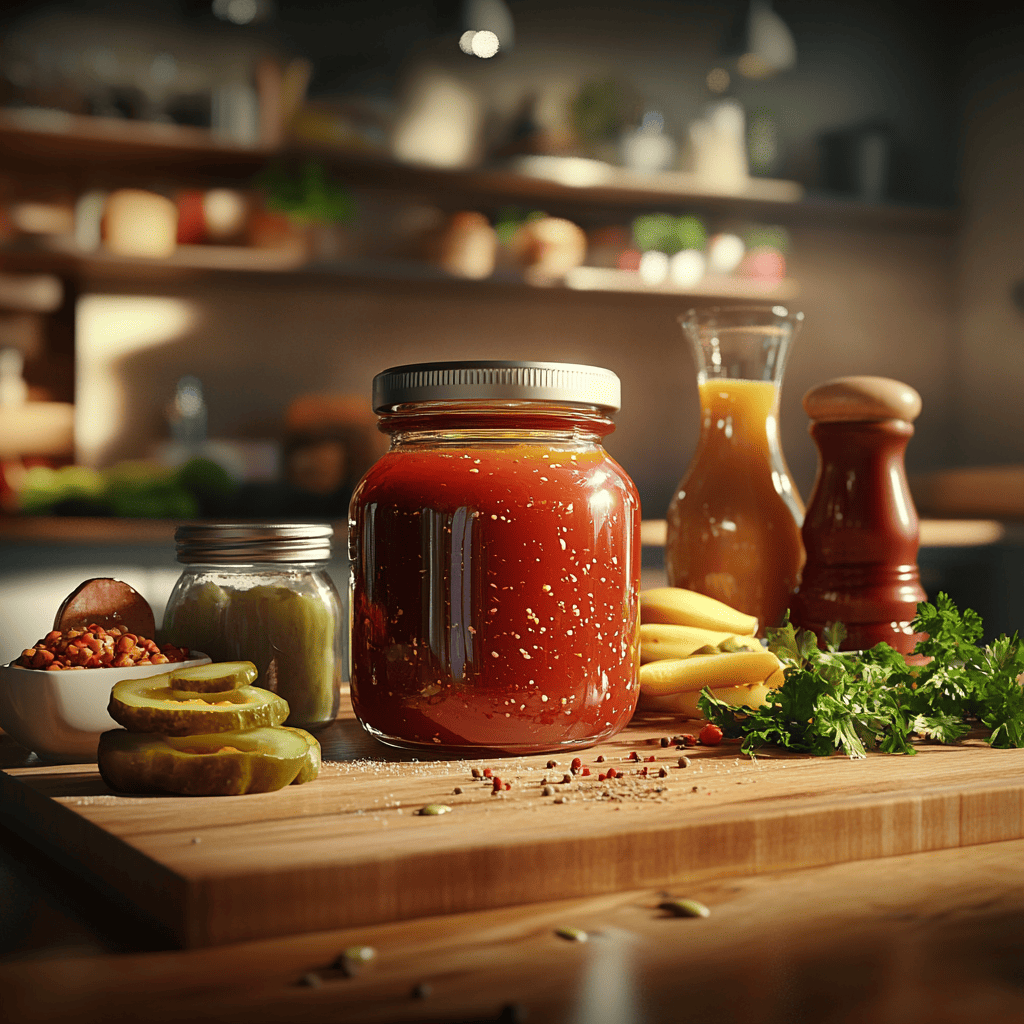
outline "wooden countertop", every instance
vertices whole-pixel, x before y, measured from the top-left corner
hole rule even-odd
[[[82,892],[11,836],[0,836],[0,868],[8,884],[0,924],[7,942],[0,959],[4,1017],[14,1024],[85,1024],[115,1020],[288,1022],[510,1021],[626,1024],[673,1021],[834,1022],[875,1021],[982,1022],[1024,1020],[1020,957],[1024,904],[1024,840],[701,884],[671,895],[701,899],[712,911],[707,919],[679,919],[656,909],[664,893],[643,890],[248,943],[188,952],[165,949],[116,908]],[[355,978],[326,969],[342,951],[358,944],[376,949],[376,961]],[[556,932],[567,927],[584,929],[588,942],[567,941]]]
[[[863,1021],[980,1022],[1024,1020],[1020,935],[1024,932],[1024,839],[762,874],[696,878],[665,889],[640,889],[309,933],[184,951],[125,906],[78,882],[15,834],[0,827],[0,986],[4,1020],[17,1024],[85,1024],[123,1020],[315,1024],[329,1019],[364,1024],[387,1022],[579,1022],[603,1024],[680,1021],[850,1024]],[[369,945],[377,957],[352,977],[330,967],[344,950]],[[706,918],[676,918],[658,907],[666,899],[697,898],[711,910]],[[0,733],[0,767],[24,763],[25,752]],[[587,942],[571,941],[558,933],[567,928],[584,930]],[[249,854],[258,863],[261,849],[254,843]],[[662,855],[655,840],[646,856]],[[264,898],[254,884],[252,902]]]

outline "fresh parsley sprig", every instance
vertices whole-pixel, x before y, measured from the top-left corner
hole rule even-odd
[[[767,745],[822,756],[841,751],[851,758],[864,757],[868,751],[914,754],[913,738],[953,744],[979,725],[989,731],[989,744],[998,747],[1024,746],[1024,693],[1020,680],[1024,671],[1024,647],[1018,634],[1003,636],[986,648],[977,646],[984,629],[979,614],[969,609],[961,613],[947,594],[939,593],[934,604],[920,603],[911,629],[928,634],[913,653],[932,659],[922,666],[909,666],[903,656],[885,643],[858,654],[838,651],[847,631],[838,623],[825,630],[825,650],[819,649],[814,633],[794,627],[787,619],[778,630],[769,631],[769,647],[784,665],[785,685],[769,693],[767,703],[759,708],[738,708],[721,701],[705,688],[699,700],[700,711],[729,737],[742,738],[746,753]]]

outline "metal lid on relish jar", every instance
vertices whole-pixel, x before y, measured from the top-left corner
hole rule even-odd
[[[373,408],[378,414],[406,404],[432,401],[487,400],[510,401],[542,401],[595,406],[608,412],[618,411],[621,403],[620,380],[614,372],[600,367],[568,363],[500,360],[474,360],[417,363],[392,367],[376,375],[373,381]]]
[[[188,564],[234,565],[256,563],[301,563],[329,561],[331,553],[331,539],[335,530],[330,524],[319,524],[209,523],[181,525],[175,531],[177,561]]]

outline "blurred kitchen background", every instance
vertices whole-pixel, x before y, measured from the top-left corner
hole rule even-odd
[[[806,323],[791,352],[782,399],[782,447],[805,501],[817,466],[800,398],[813,384],[844,373],[893,376],[918,388],[925,404],[906,458],[919,511],[930,520],[920,563],[929,595],[941,586],[982,612],[992,632],[1024,626],[1024,13],[1007,5],[791,0],[435,0],[160,0],[80,3],[0,3],[0,565],[5,583],[0,619],[18,650],[50,626],[11,624],[89,575],[118,575],[149,594],[158,611],[174,578],[172,520],[203,516],[344,519],[352,484],[382,449],[369,404],[371,377],[385,366],[429,359],[490,358],[560,360],[609,366],[623,379],[623,407],[607,446],[638,482],[646,519],[660,520],[693,452],[699,425],[694,370],[675,318],[692,306],[764,300],[804,310]],[[656,527],[647,566],[657,573]]]

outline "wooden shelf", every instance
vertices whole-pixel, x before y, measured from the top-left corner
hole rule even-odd
[[[102,251],[82,254],[70,241],[52,240],[46,243],[28,241],[0,248],[0,269],[11,271],[50,272],[86,285],[171,280],[214,274],[226,276],[238,275],[291,280],[346,280],[442,284],[467,287],[532,288],[547,292],[577,292],[651,296],[671,296],[698,299],[789,301],[799,292],[797,281],[769,282],[711,275],[692,288],[644,284],[638,273],[582,266],[569,274],[562,285],[533,284],[521,275],[501,272],[485,280],[471,280],[452,276],[428,264],[412,261],[372,261],[366,260],[310,261],[302,253],[223,246],[179,246],[173,255],[164,259],[119,256]]]
[[[62,112],[0,109],[0,172],[70,188],[139,184],[246,185],[270,160],[299,161],[313,157],[326,162],[338,178],[353,188],[435,197],[467,207],[515,205],[568,215],[633,214],[646,210],[696,210],[731,218],[826,226],[857,226],[947,233],[955,229],[958,219],[954,210],[886,204],[879,205],[823,195],[807,196],[796,182],[751,178],[742,191],[727,193],[714,190],[695,176],[683,172],[639,173],[597,161],[552,157],[524,157],[504,167],[451,169],[401,164],[382,155],[303,145],[274,150],[225,143],[205,129],[69,115]]]

